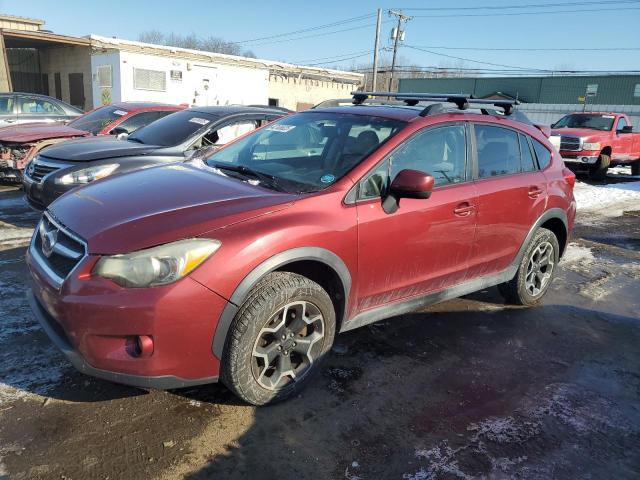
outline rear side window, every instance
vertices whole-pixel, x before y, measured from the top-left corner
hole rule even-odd
[[[0,97],[0,114],[13,114],[14,107],[13,104],[13,98],[9,96],[4,96]]]
[[[521,164],[520,155],[520,149],[518,135],[515,131],[500,127],[476,124],[474,128],[475,132],[478,160],[478,178],[487,178],[511,174],[519,173]]]
[[[551,153],[548,149],[535,139],[532,139],[532,143],[535,151],[539,166],[541,170],[546,168],[550,164],[551,160]]]
[[[525,135],[519,134],[520,145],[522,166],[522,170],[525,172],[531,172],[537,170],[537,165],[528,140]]]

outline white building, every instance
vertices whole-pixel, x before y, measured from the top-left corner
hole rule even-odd
[[[364,79],[362,74],[187,49],[177,48],[93,35],[82,37],[63,36],[40,30],[43,21],[0,16],[0,81],[0,91],[23,91],[51,95],[86,109],[117,101],[150,101],[190,105],[267,104],[301,110],[327,99],[348,97],[350,93],[361,85]]]

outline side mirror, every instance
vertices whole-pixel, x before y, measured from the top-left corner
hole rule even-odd
[[[399,202],[401,198],[428,199],[432,192],[434,185],[434,180],[433,176],[420,171],[409,169],[404,169],[398,173],[391,183],[388,194],[384,200],[382,206],[385,212],[389,214],[395,212],[399,207]]]
[[[624,127],[616,132],[618,133],[625,134],[629,133],[633,133],[633,126],[629,125],[625,125],[627,126],[622,126]]]

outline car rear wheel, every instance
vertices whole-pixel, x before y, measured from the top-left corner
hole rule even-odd
[[[600,181],[605,179],[609,167],[611,162],[611,157],[605,154],[601,154],[598,159],[598,160],[590,169],[590,177],[591,179]]]
[[[303,276],[287,272],[275,272],[268,275],[256,285],[238,312],[230,328],[222,360],[222,381],[239,397],[252,405],[263,405],[283,400],[297,393],[306,383],[315,371],[331,347],[335,333],[335,312],[329,295],[316,283]]]
[[[548,229],[540,228],[535,234],[524,254],[514,278],[510,281],[498,286],[500,292],[507,302],[512,304],[529,306],[537,304],[546,292],[553,279],[559,259],[559,245],[555,234]]]

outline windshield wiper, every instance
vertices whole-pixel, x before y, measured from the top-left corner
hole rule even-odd
[[[288,192],[279,182],[275,176],[258,171],[243,165],[237,165],[218,163],[207,164],[213,168],[239,173],[245,176],[252,177],[258,180],[262,184],[272,189],[282,192]]]

